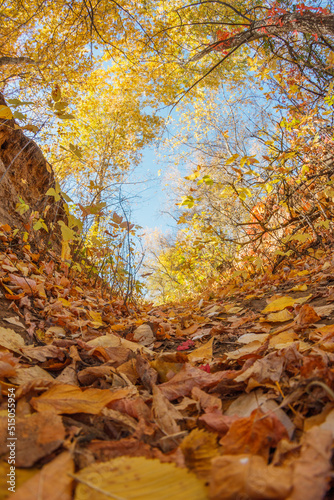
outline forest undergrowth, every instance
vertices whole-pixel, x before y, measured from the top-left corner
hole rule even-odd
[[[287,258],[274,275],[269,271],[245,279],[240,276],[220,284],[215,290],[205,290],[192,301],[154,306],[148,303],[125,304],[121,298],[108,296],[98,284],[50,252],[36,253],[7,225],[2,225],[0,262],[1,290],[0,326],[1,428],[0,454],[6,456],[9,428],[15,433],[16,492],[10,498],[35,500],[37,488],[41,499],[103,498],[128,499],[172,498],[211,499],[304,499],[331,498],[334,403],[333,383],[334,321],[334,255],[330,244],[323,249],[320,257]],[[8,495],[8,462],[2,461],[1,499]],[[7,401],[16,401],[15,426],[8,426]]]

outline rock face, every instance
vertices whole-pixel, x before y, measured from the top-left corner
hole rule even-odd
[[[27,220],[32,211],[38,211],[41,217],[48,223],[66,219],[62,202],[55,203],[53,197],[45,196],[48,189],[55,186],[55,181],[53,171],[46,161],[41,150],[35,142],[24,135],[23,131],[15,128],[15,121],[0,119],[0,222],[8,224],[12,227],[21,227]],[[31,209],[23,216],[16,211],[16,205],[19,201],[20,196]],[[4,98],[0,92],[0,105],[6,105]]]

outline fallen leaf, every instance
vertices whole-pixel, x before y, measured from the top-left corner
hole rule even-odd
[[[236,375],[234,372],[227,371],[212,373],[207,373],[187,363],[180,372],[179,372],[167,382],[159,385],[159,387],[163,394],[170,400],[178,399],[178,397],[187,395],[191,393],[192,389],[196,386],[200,388],[208,387],[212,387],[225,378],[229,378]]]
[[[206,480],[211,470],[211,460],[219,454],[219,448],[217,442],[217,437],[215,434],[202,429],[193,429],[188,436],[184,438],[180,446],[181,449],[184,456],[186,466],[200,477]]]
[[[280,311],[276,313],[270,313],[265,319],[265,321],[270,322],[285,322],[293,319],[294,317],[288,310],[284,309],[283,311]]]
[[[310,305],[306,304],[305,304],[300,307],[299,312],[295,319],[295,323],[298,327],[303,328],[315,323],[321,319],[315,311]]]
[[[263,314],[279,311],[283,311],[281,310],[288,308],[286,307],[291,307],[295,304],[296,300],[296,299],[289,296],[285,296],[277,299],[269,303],[262,311]]]
[[[308,287],[307,286],[306,284],[300,284],[302,285],[297,285],[290,289],[290,291],[306,291]]]
[[[74,463],[70,453],[66,451],[59,455],[53,460],[42,468],[39,472],[25,482],[22,486],[17,489],[16,493],[12,494],[10,498],[13,500],[36,500],[36,492],[38,492],[38,500],[72,500],[72,488],[73,478],[68,474],[73,474],[74,470]]]
[[[18,359],[13,356],[12,353],[6,352],[1,352],[0,350],[0,378],[4,378],[4,377],[8,378],[16,375],[16,368],[18,364]]]
[[[291,329],[287,330],[287,331],[276,334],[275,334],[270,338],[269,345],[270,348],[280,349],[284,348],[293,343],[299,338],[297,334]]]
[[[248,333],[250,334],[245,334],[239,337],[237,340],[238,343],[249,344],[252,342],[256,341],[262,343],[263,343],[268,339],[269,335],[270,334],[264,334],[258,333],[260,334],[252,333]]]
[[[241,418],[231,424],[230,428],[226,435],[220,440],[220,444],[223,446],[224,454],[234,454],[247,453],[260,455],[267,459],[271,447],[275,447],[280,440],[288,437],[286,429],[274,414],[266,415],[259,409],[254,410],[249,417]]]
[[[145,346],[148,346],[152,344],[156,339],[150,326],[146,324],[141,324],[135,331],[133,336],[133,340]]]
[[[333,438],[332,432],[314,427],[312,427],[309,431],[304,434],[302,438],[302,446],[299,458],[293,461],[292,465],[293,469],[292,481],[293,489],[287,500],[312,500],[325,498],[324,497],[329,485],[332,467],[331,462]]]
[[[20,349],[22,347],[25,345],[23,338],[13,330],[0,327],[0,346],[4,347],[9,350],[10,350],[19,354],[21,354]]]
[[[27,368],[22,367],[18,367],[15,376],[10,376],[9,379],[13,384],[21,385],[29,382],[33,380],[40,380],[44,379],[53,381],[54,379],[47,371],[40,367],[36,365],[36,366],[27,367]]]
[[[269,354],[263,358],[256,360],[252,366],[239,375],[234,379],[236,382],[240,382],[248,380],[251,377],[261,384],[268,382],[277,382],[280,380],[285,362],[283,356],[279,356],[276,352]]]
[[[76,475],[77,483],[74,499],[79,500],[87,499],[96,500],[102,500],[108,496],[115,499],[138,500],[171,500],[183,500],[187,498],[194,500],[207,500],[205,485],[195,475],[170,463],[162,463],[156,459],[147,459],[143,457],[121,457],[107,462],[93,464],[81,470]]]
[[[263,344],[260,340],[255,340],[236,350],[228,352],[224,355],[229,359],[239,359],[249,355],[257,351]]]
[[[153,397],[152,410],[153,416],[156,422],[162,431],[167,435],[177,434],[181,429],[175,420],[183,420],[183,416],[169,401],[162,393],[158,386],[153,386]]]
[[[322,306],[316,307],[314,307],[314,311],[317,312],[315,313],[321,317],[326,317],[330,315],[334,310],[334,304],[331,304]]]
[[[17,418],[15,423],[16,431],[15,465],[18,467],[30,467],[36,463],[39,459],[51,453],[55,450],[60,447],[65,437],[65,429],[63,425],[61,417],[49,412],[42,413],[35,413],[22,418]],[[7,428],[8,426],[7,417],[0,419],[0,428],[2,431],[0,434],[0,455],[4,454],[8,452]]]
[[[209,495],[209,500],[234,500],[238,499],[257,500],[285,500],[288,496],[292,488],[292,472],[289,467],[285,468],[268,465],[264,458],[260,456],[247,454],[241,454],[234,456],[226,455],[214,458],[212,462],[212,468]]]
[[[204,363],[204,362],[211,361],[213,356],[213,345],[214,337],[212,337],[209,341],[193,351],[192,352],[188,354],[188,359],[192,362],[200,361]]]
[[[9,318],[3,318],[3,320],[9,323],[14,324],[14,325],[19,327],[25,329],[25,326],[19,321],[18,317],[11,317]]]
[[[97,414],[109,403],[116,400],[124,398],[129,394],[129,389],[120,389],[115,391],[95,389],[91,389],[83,390],[78,387],[64,384],[60,384],[53,387],[39,396],[31,399],[31,405],[38,411],[52,411],[58,414],[66,413],[64,414],[82,413]]]

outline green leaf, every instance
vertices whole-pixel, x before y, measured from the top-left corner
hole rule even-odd
[[[13,117],[17,119],[22,120],[26,119],[27,117],[26,115],[18,111],[15,111],[13,115]]]
[[[12,107],[16,108],[17,107],[25,105],[30,105],[34,104],[33,102],[23,101],[19,101],[21,100],[15,98],[13,99],[8,99],[8,103],[12,105]]]

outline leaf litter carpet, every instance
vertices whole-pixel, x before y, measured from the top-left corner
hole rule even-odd
[[[154,307],[148,304],[124,307],[123,302],[99,291],[99,284],[71,271],[50,252],[36,253],[5,225],[0,228],[0,373],[1,395],[0,422],[0,499],[27,500],[113,499],[120,500],[182,499],[197,500],[236,500],[259,499],[315,500],[334,498],[332,455],[334,431],[334,260],[329,249],[317,260],[309,258],[290,262],[273,276],[268,272],[245,281],[230,282],[192,302]],[[15,399],[15,493],[9,489],[8,405],[10,398]]]

